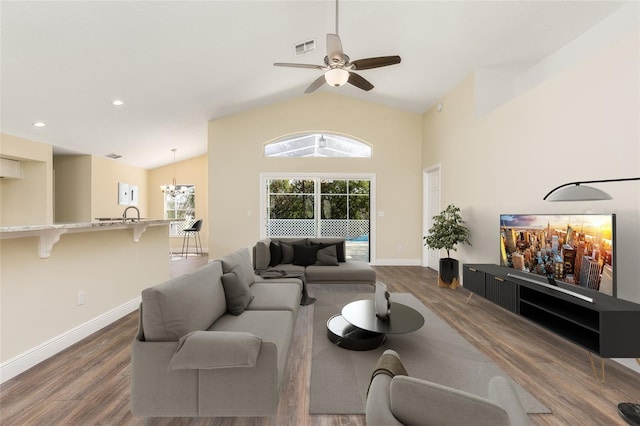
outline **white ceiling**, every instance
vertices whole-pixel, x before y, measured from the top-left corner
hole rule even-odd
[[[227,115],[300,96],[321,71],[273,67],[273,62],[323,63],[326,33],[335,31],[335,4],[333,0],[313,1],[67,1],[1,1],[1,119],[2,132],[54,145],[57,152],[75,152],[102,156],[112,152],[122,155],[121,162],[150,169],[172,162],[172,148],[177,148],[177,161],[207,153],[207,121]],[[320,89],[420,113],[425,111],[476,68],[489,67],[514,71],[527,69],[618,9],[622,2],[546,1],[380,1],[342,0],[339,6],[339,31],[345,52],[353,60],[372,56],[401,55],[402,64],[360,72],[377,87],[366,93],[352,86]],[[296,58],[293,44],[315,38],[318,50]],[[121,108],[110,105],[115,98],[126,102]],[[47,127],[35,128],[31,123],[43,121]]]

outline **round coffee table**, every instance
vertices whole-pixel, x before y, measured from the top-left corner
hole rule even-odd
[[[423,326],[425,321],[423,316],[417,311],[409,306],[394,302],[391,303],[391,313],[387,319],[381,320],[375,315],[375,302],[371,299],[353,301],[346,305],[342,310],[341,314],[332,316],[327,322],[327,335],[330,341],[339,346],[346,349],[363,351],[377,348],[384,342],[386,334],[398,334],[407,333],[417,330]]]

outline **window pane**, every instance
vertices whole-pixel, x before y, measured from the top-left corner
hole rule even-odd
[[[269,191],[275,194],[279,193],[288,194],[298,194],[300,193],[313,194],[315,190],[314,187],[314,180],[309,180],[292,179],[288,180],[271,180],[269,186]]]
[[[190,184],[180,184],[176,187],[179,191],[175,194],[164,194],[164,215],[165,219],[176,220],[169,226],[170,236],[183,236],[183,231],[181,230],[195,218],[195,186]]]
[[[314,199],[313,195],[303,195],[273,194],[270,198],[270,219],[310,219],[314,217]]]
[[[347,195],[321,195],[322,203],[322,213],[321,215],[322,219],[347,219]]]
[[[349,194],[363,194],[368,195],[370,192],[370,181],[366,180],[349,180]]]
[[[347,180],[322,180],[321,183],[321,194],[347,194]]]
[[[370,197],[367,195],[354,195],[349,197],[349,218],[355,220],[368,220],[370,217]]]
[[[371,147],[365,143],[340,135],[325,133],[309,133],[307,134],[290,135],[265,145],[264,150],[265,157],[287,157],[291,158],[310,157],[332,157],[371,158]]]

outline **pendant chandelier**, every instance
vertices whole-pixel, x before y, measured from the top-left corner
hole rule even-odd
[[[183,186],[183,187],[178,188],[176,182],[175,174],[175,170],[176,152],[178,150],[174,147],[171,151],[173,152],[173,176],[172,183],[163,185],[160,186],[162,192],[172,197],[176,197],[178,195],[182,195],[188,193],[188,188]]]

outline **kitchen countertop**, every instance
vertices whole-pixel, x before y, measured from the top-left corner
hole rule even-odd
[[[139,242],[143,234],[149,226],[157,226],[168,225],[172,220],[164,219],[147,219],[133,220],[130,218],[125,221],[121,219],[107,220],[100,220],[93,222],[69,223],[64,223],[40,225],[21,225],[0,227],[0,240],[9,239],[33,237],[39,238],[38,252],[39,258],[46,258],[50,257],[53,247],[60,239],[63,234],[70,233],[101,231],[128,229],[132,229],[132,239],[134,243]]]
[[[102,220],[91,222],[67,223],[61,223],[41,225],[21,225],[0,227],[0,233],[28,232],[48,230],[89,230],[92,228],[116,228],[131,227],[137,225],[153,226],[169,224],[172,220],[164,219],[142,219],[139,221],[132,221],[130,217],[125,223],[122,219]]]

